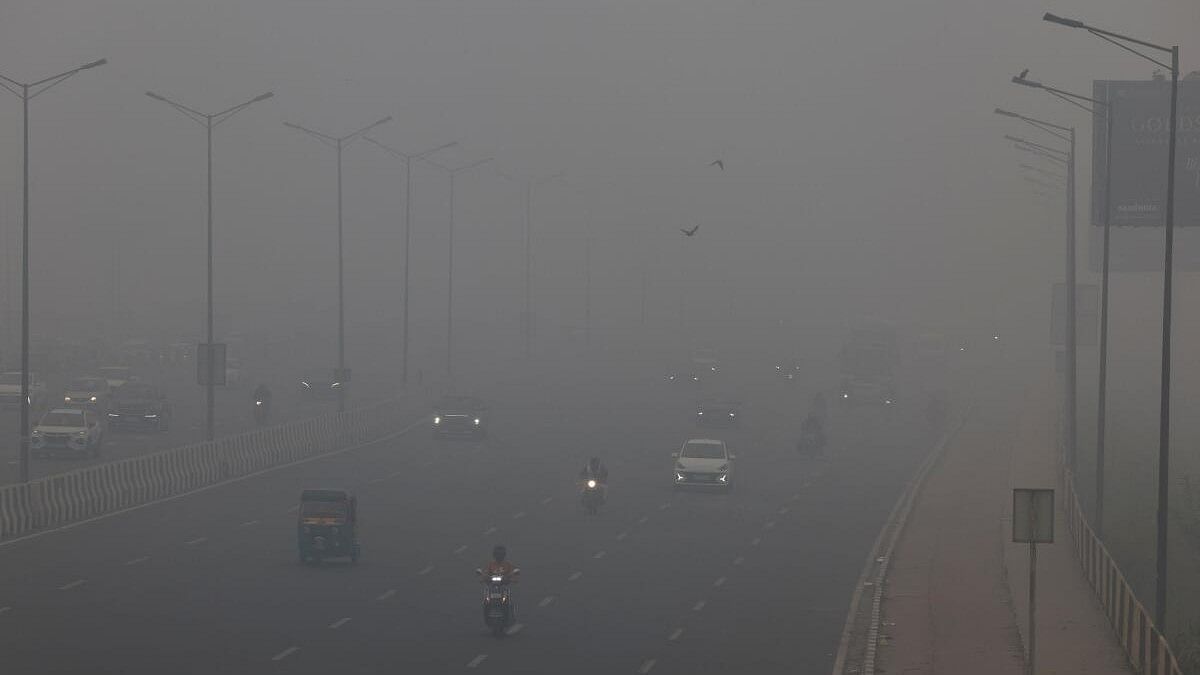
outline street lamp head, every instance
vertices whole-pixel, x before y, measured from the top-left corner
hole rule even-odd
[[[1018,118],[1022,117],[1019,114],[999,108],[998,107],[994,109],[994,114],[1014,118]]]
[[[167,102],[166,98],[152,91],[146,91],[145,95],[153,99],[160,101]]]
[[[107,60],[108,59],[104,58],[84,65],[79,67],[79,70],[85,70],[101,66],[107,64]]]
[[[274,96],[273,92],[267,92],[260,95],[251,100],[250,103],[256,103],[273,97]]]
[[[1043,15],[1043,20],[1049,22],[1054,23],[1068,27],[1077,28],[1085,28],[1086,26],[1082,21],[1060,17],[1048,12]]]
[[[1015,76],[1010,79],[1011,81],[1016,84],[1033,88],[1044,88],[1043,84],[1039,82],[1030,80],[1020,76]]]

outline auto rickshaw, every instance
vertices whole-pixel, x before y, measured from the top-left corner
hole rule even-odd
[[[357,498],[345,490],[329,489],[308,489],[302,491],[299,508],[297,533],[299,559],[301,563],[319,563],[323,558],[338,557],[349,557],[352,562],[357,562],[360,554],[360,547],[357,537]]]

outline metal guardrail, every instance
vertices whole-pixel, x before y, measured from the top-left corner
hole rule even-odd
[[[372,441],[399,430],[402,425],[399,400],[387,400],[368,407],[287,423],[141,456],[97,465],[24,483],[0,487],[0,540],[129,508],[186,492],[282,464]]]
[[[1090,526],[1080,505],[1073,478],[1069,471],[1063,470],[1062,475],[1066,495],[1065,504],[1066,520],[1076,554],[1087,580],[1094,590],[1131,666],[1140,673],[1147,675],[1184,675],[1167,640],[1154,625],[1151,615],[1137,598],[1116,562]]]

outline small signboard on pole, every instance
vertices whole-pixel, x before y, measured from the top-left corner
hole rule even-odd
[[[1054,543],[1054,489],[1033,489],[1013,488],[1013,530],[1012,541],[1018,543],[1028,543],[1030,552],[1029,572],[1028,623],[1029,630],[1028,643],[1027,674],[1032,675],[1037,672],[1035,666],[1036,654],[1036,620],[1035,622],[1037,543]]]

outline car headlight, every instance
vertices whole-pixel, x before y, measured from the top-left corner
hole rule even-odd
[[[70,396],[65,396],[64,398],[64,402],[69,403],[73,400],[72,399]]]
[[[147,414],[143,416],[146,419],[155,419],[159,416],[156,414]]]
[[[479,418],[474,418],[473,422],[475,426],[479,426],[481,423],[481,419]]]
[[[81,430],[74,433],[78,437],[86,437],[88,433],[86,430]]]
[[[699,410],[698,412],[697,410],[697,415],[701,415],[701,417],[704,413],[704,411],[703,410]]]
[[[311,385],[307,382],[303,381],[301,383],[303,387],[307,389],[311,389]]]
[[[92,402],[96,402],[97,400],[97,396],[93,396],[95,395],[91,396],[89,400]]]
[[[845,392],[840,396],[844,399],[848,399],[849,397],[849,393],[845,393]]]
[[[335,382],[330,385],[331,390],[332,389],[337,389],[341,387],[341,383],[339,382]]]
[[[594,479],[589,479],[586,484],[589,489],[593,489],[595,488],[597,483]]]
[[[261,406],[263,405],[263,401],[259,400],[256,400],[256,406]]]
[[[723,483],[728,481],[727,480],[727,474],[721,474],[718,478],[719,481]]]
[[[440,425],[441,421],[442,421],[440,416],[435,416],[433,420],[434,424],[436,425]]]
[[[118,413],[111,413],[111,412],[106,415],[110,418],[116,418],[120,416]]]
[[[32,436],[35,437],[39,437],[42,435],[42,431],[39,429],[34,429],[32,432]]]
[[[729,417],[732,418],[736,417],[736,413],[731,411],[730,413],[729,411]]]
[[[686,479],[685,478],[681,473],[677,472],[675,474],[675,480],[678,481],[683,481]]]

